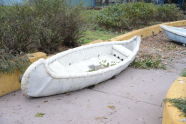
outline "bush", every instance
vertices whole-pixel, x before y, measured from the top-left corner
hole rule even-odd
[[[86,28],[91,29],[92,29],[96,28],[97,24],[96,18],[99,12],[99,10],[95,10],[91,9],[92,10],[86,10],[82,12],[82,16],[83,16],[86,23]]]
[[[101,10],[99,15],[97,16],[99,24],[110,28],[123,29],[130,29],[135,27],[138,25],[142,25],[150,23],[154,18],[153,15],[155,15],[156,11],[156,10],[153,4],[149,3],[135,2],[137,3],[132,3],[113,5],[111,6],[103,9]]]
[[[78,42],[77,43],[78,40],[81,36],[84,22],[81,16],[81,7],[71,7],[67,5],[64,1],[65,0],[35,0],[34,4],[39,22],[40,24],[38,30],[39,28],[39,39],[41,47],[39,49],[48,53],[52,51],[55,51],[58,46],[65,45],[71,47],[77,46]]]
[[[153,20],[154,22],[155,16],[154,16],[157,12],[157,11],[154,4],[150,3],[137,2],[135,3],[130,3],[126,4],[126,6],[124,10],[125,13],[124,17],[128,19],[130,26],[135,27],[136,27],[140,25],[146,25],[150,24]]]
[[[83,27],[83,20],[81,16],[81,7],[77,6],[78,7],[72,7],[67,5],[64,0],[32,0],[32,3],[27,3],[20,5],[4,6],[0,6],[0,66],[0,73],[7,73],[12,72],[16,70],[23,71],[30,64],[28,58],[23,56],[28,52],[42,51],[48,53],[53,53],[58,51],[58,47],[65,45],[71,47],[78,45],[78,41],[81,36]]]
[[[174,4],[163,4],[165,5],[161,5],[157,7],[158,11],[157,16],[157,20],[162,21],[174,21],[179,20],[184,18],[184,16],[183,11],[182,11]]]
[[[129,25],[127,23],[128,21],[123,20],[127,18],[122,18],[124,17],[124,13],[123,8],[124,8],[124,4],[117,4],[119,5],[115,5],[102,9],[98,15],[97,16],[97,20],[99,24],[109,28],[125,28]]]
[[[38,41],[39,37],[36,31],[37,25],[37,23],[35,19],[34,21],[33,9],[32,11],[31,7],[21,6],[9,6],[7,7],[0,7],[0,49],[4,49],[6,53],[18,54],[21,52],[27,52],[33,50],[33,44],[38,45],[39,42]]]
[[[7,6],[1,6],[0,9],[0,49],[4,49],[8,52],[15,54],[22,52],[30,52],[39,50],[43,51],[47,53],[52,53],[57,51],[58,47],[62,45],[66,45],[72,47],[78,44],[78,40],[81,36],[83,24],[83,21],[80,14],[82,9],[79,7],[71,7],[66,4],[64,0],[35,0],[31,3],[27,3],[23,5]]]
[[[114,5],[110,6],[101,10],[97,17],[97,20],[100,25],[108,28],[119,29],[131,29],[140,27],[152,24],[157,22],[158,21],[170,21],[177,20],[183,18],[183,16],[182,11],[181,11],[174,5],[163,5],[161,6],[150,3],[139,2],[136,2],[132,3],[122,4]]]

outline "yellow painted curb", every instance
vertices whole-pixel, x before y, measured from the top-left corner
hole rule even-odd
[[[186,117],[183,117],[181,112],[178,109],[168,102],[167,101],[164,105],[163,116],[162,124],[186,124],[186,122],[183,122],[183,118],[184,120]],[[174,82],[168,91],[166,98],[185,98],[186,96],[186,77],[179,77],[178,79],[174,81]]]
[[[180,20],[182,21],[169,22],[155,25],[151,26],[136,30],[130,32],[119,36],[111,39],[111,41],[115,41],[124,40],[130,39],[132,37],[137,35],[142,37],[143,38],[155,35],[161,32],[162,30],[160,27],[160,25],[165,24],[165,25],[176,26],[182,26],[186,25],[186,20]]]
[[[20,76],[20,72],[17,71],[11,74],[0,74],[0,96],[2,96],[9,93],[20,89],[20,84],[19,80]],[[40,58],[46,58],[46,54],[41,52],[36,52],[38,53],[28,54],[28,56],[30,61],[33,62],[39,59]]]
[[[144,38],[155,35],[161,32],[163,30],[160,27],[160,25],[165,24],[163,25],[176,26],[186,26],[186,20],[180,20],[182,21],[177,21],[164,23],[151,26],[136,30],[132,31],[127,33],[113,38],[108,41],[114,41],[127,40],[137,35],[142,37],[143,38]],[[94,41],[87,44],[92,44],[101,42],[105,42],[103,41],[98,40]]]
[[[47,58],[47,54],[42,52],[35,52],[37,53],[27,54],[27,55],[30,61],[30,62],[34,62],[39,59],[42,58]]]

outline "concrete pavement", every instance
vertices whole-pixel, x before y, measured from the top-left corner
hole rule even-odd
[[[161,124],[162,116],[162,101],[169,87],[173,81],[177,78],[180,73],[186,66],[186,60],[181,60],[174,63],[178,63],[174,65],[166,70],[152,70],[134,69],[130,67],[114,79],[109,80],[102,83],[92,88],[87,88],[79,91],[71,92],[71,93],[41,98],[28,98],[22,95],[21,91],[16,92],[2,97],[0,97],[0,124]],[[38,113],[44,113],[43,117],[38,117],[34,116]]]

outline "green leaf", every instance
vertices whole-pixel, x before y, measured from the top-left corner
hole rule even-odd
[[[37,113],[36,112],[35,117],[42,117],[46,114],[44,113]]]

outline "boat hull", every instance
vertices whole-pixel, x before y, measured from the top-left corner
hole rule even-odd
[[[102,70],[103,69],[93,72],[87,72],[81,75],[68,76],[58,77],[58,75],[52,75],[47,68],[47,61],[43,59],[41,59],[29,66],[29,67],[24,74],[22,79],[21,86],[22,91],[26,96],[35,97],[49,96],[52,95],[64,93],[81,89],[88,87],[92,85],[95,85],[111,78],[117,75],[122,71],[128,67],[130,63],[134,60],[137,53],[139,49],[139,45],[141,40],[138,36],[138,41],[134,51],[135,51],[132,55],[117,65],[112,66]]]
[[[83,77],[68,78],[58,79],[52,78],[47,72],[44,67],[44,64],[41,64],[39,68],[36,69],[35,67],[34,72],[36,73],[31,73],[31,74],[27,76],[30,77],[29,80],[27,79],[29,78],[23,79],[23,83],[25,79],[26,83],[27,81],[27,85],[26,86],[22,85],[22,91],[25,95],[33,97],[37,97],[46,96],[64,93],[77,90],[82,89],[89,86],[94,85],[95,85],[111,78],[114,76],[118,75],[120,72],[127,68],[130,63],[135,59],[133,58],[124,65],[117,69],[105,72],[105,73],[94,75]],[[38,77],[38,74],[40,74],[39,78],[35,78],[33,77]],[[28,81],[30,81],[32,82],[28,83]],[[31,87],[33,88],[30,88]]]
[[[183,31],[181,31],[175,30],[173,29],[177,27],[164,26],[160,26],[164,29],[166,36],[167,34],[168,39],[169,39],[176,42],[184,44],[186,44],[186,36],[185,37],[186,34],[186,30],[184,28]],[[181,34],[178,32],[182,32],[182,34]],[[185,35],[183,35],[184,32],[185,34]]]

